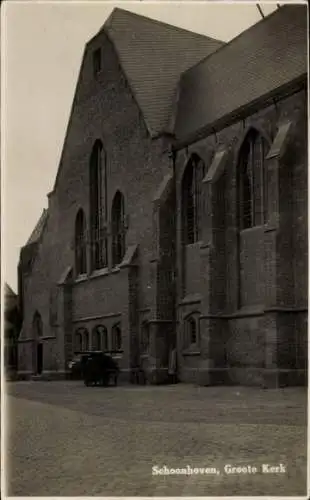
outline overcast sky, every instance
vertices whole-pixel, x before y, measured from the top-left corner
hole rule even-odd
[[[15,0],[6,3],[2,10],[2,46],[3,56],[1,72],[2,80],[2,104],[4,129],[1,135],[4,173],[3,178],[4,216],[3,223],[4,252],[3,277],[17,291],[17,266],[20,248],[25,243],[47,203],[47,193],[53,188],[84,46],[88,39],[96,33],[115,7],[122,7],[140,14],[223,40],[228,41],[261,19],[255,2],[224,4],[218,1],[200,2],[130,2],[124,0],[120,2],[64,2],[19,2]],[[262,9],[266,15],[276,8],[275,3],[262,3]]]

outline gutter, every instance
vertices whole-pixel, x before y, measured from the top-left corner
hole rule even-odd
[[[175,150],[180,150],[207,137],[215,132],[219,132],[225,128],[226,128],[254,113],[273,104],[277,101],[281,100],[307,88],[307,73],[304,73],[290,82],[260,97],[245,105],[238,108],[216,120],[190,134],[185,139],[178,139],[176,133],[176,139],[174,147]]]

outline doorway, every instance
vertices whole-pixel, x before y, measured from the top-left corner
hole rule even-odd
[[[44,343],[41,342],[37,343],[37,374],[39,375],[42,373],[43,369],[43,344]]]

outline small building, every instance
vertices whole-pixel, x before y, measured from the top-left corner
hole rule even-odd
[[[307,143],[307,9],[305,5],[285,5],[227,43],[190,32],[116,8],[104,25],[86,45],[54,188],[48,196],[48,204],[27,244],[21,250],[19,268],[19,290],[24,325],[19,341],[19,372],[28,375],[40,373],[64,377],[74,351],[90,349],[111,349],[119,351],[119,361],[123,376],[129,380],[142,358],[151,360],[155,383],[167,381],[173,351],[179,381],[203,384],[256,384],[269,387],[306,382],[308,293],[307,177],[308,159]]]
[[[5,302],[4,313],[4,367],[6,375],[9,377],[17,372],[18,364],[18,355],[17,351],[18,347],[18,341],[21,325],[20,315],[18,307],[18,296],[6,282],[4,285],[4,298]]]

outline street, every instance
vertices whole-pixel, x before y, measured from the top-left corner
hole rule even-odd
[[[291,388],[275,390],[235,387],[196,387],[191,385],[155,386],[85,387],[82,382],[69,381],[57,382],[29,382],[7,383],[6,442],[7,495],[12,496],[141,496],[306,495],[306,438],[307,392],[305,388]]]

